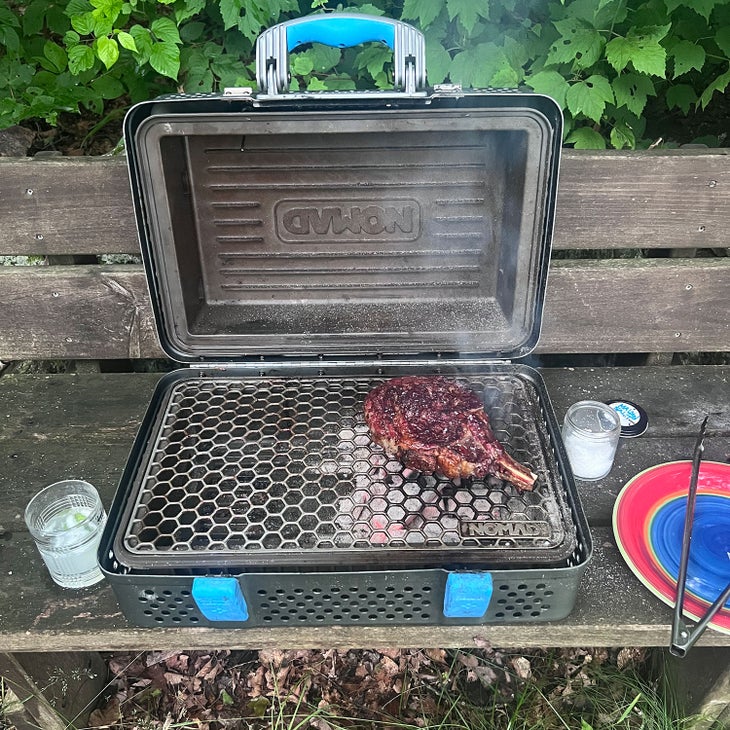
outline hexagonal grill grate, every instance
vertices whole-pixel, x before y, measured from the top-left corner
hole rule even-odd
[[[436,563],[464,564],[505,559],[518,564],[563,562],[575,548],[576,534],[542,414],[539,396],[531,382],[508,373],[458,378],[482,396],[496,436],[514,457],[530,466],[539,477],[535,492],[522,492],[498,479],[474,480],[458,484],[441,477],[422,474],[406,469],[371,442],[362,412],[363,398],[383,378],[192,378],[175,383],[168,392],[133,488],[117,543],[117,559],[131,568],[148,568],[155,564],[182,567],[225,565],[266,566],[289,565],[392,565]]]

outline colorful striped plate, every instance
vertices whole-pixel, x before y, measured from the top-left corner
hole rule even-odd
[[[643,471],[628,482],[617,497],[613,512],[613,530],[619,548],[628,565],[642,583],[665,603],[674,607],[688,491],[692,468],[692,461],[677,461],[656,466]],[[697,621],[730,581],[730,464],[703,461],[700,468],[689,559],[684,610],[687,616]],[[718,631],[730,634],[730,599],[710,623]]]

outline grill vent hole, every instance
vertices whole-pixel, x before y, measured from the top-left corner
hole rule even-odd
[[[309,587],[305,590],[293,588],[288,591],[277,589],[269,591],[261,589],[256,592],[258,610],[267,624],[295,621],[327,624],[407,621],[413,623],[429,623],[432,615],[432,602],[428,595],[431,591],[431,586],[424,586],[417,589],[411,585],[363,586],[339,586],[327,585],[323,587]]]
[[[169,589],[159,590],[148,588],[137,596],[143,618],[142,622],[146,624],[151,620],[158,624],[181,626],[198,624],[202,618],[197,608],[190,600],[191,591],[184,589],[177,591]]]

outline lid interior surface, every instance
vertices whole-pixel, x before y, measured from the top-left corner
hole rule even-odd
[[[283,355],[450,352],[483,353],[503,357],[520,356],[534,347],[539,331],[554,203],[555,144],[553,124],[535,108],[498,108],[353,110],[291,113],[263,110],[252,113],[151,114],[136,127],[132,151],[143,212],[140,232],[163,347],[174,359],[233,359],[248,355]]]

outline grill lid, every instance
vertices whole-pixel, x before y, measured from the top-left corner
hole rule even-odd
[[[468,92],[450,89],[345,93],[178,96],[137,104],[126,117],[125,134],[138,229],[161,343],[168,355],[176,360],[239,360],[251,357],[369,356],[456,352],[510,359],[527,354],[538,340],[548,266],[563,121],[558,105],[549,97],[508,91]],[[260,46],[269,54],[313,39],[328,43],[327,18],[344,18],[318,15],[315,39],[300,20],[292,40],[285,28]],[[404,89],[426,74],[407,65],[421,57],[416,36],[399,44],[412,50],[402,72]],[[371,39],[368,25],[335,46]],[[393,38],[400,38],[403,24],[397,24]],[[259,58],[259,69],[272,68]]]

